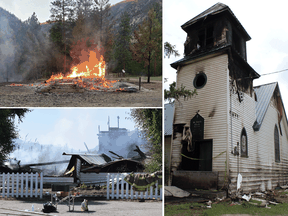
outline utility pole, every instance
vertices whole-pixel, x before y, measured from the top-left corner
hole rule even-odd
[[[89,151],[88,147],[84,141],[84,144],[88,152],[89,153],[90,153],[90,149]]]

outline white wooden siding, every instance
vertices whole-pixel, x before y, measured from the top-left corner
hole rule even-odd
[[[205,119],[204,126],[204,139],[213,139],[213,160],[212,171],[219,171],[220,186],[224,179],[226,155],[225,153],[217,157],[220,153],[226,151],[227,145],[228,121],[227,117],[228,99],[227,94],[228,90],[228,86],[227,82],[228,78],[228,54],[220,54],[222,55],[214,56],[211,58],[207,58],[185,66],[181,68],[177,75],[177,86],[180,87],[182,83],[187,89],[194,90],[193,81],[196,74],[201,71],[205,73],[207,77],[207,84],[202,88],[197,90],[198,95],[195,96],[191,99],[185,101],[181,99],[181,104],[175,101],[174,124],[185,123],[189,125],[191,119],[195,116],[197,111],[200,110],[199,114]],[[181,138],[177,134],[177,138],[173,137],[171,152],[172,150],[171,161],[171,170],[175,170],[181,161],[181,156],[179,152],[181,153]],[[215,113],[213,117],[209,117],[209,115],[214,109]]]
[[[230,120],[229,141],[230,141],[228,153],[229,159],[229,164],[231,183],[229,187],[231,191],[236,189],[238,163],[238,157],[239,157],[239,171],[243,178],[243,188],[247,188],[246,182],[252,177],[247,175],[253,169],[257,169],[257,164],[256,166],[255,160],[257,157],[258,148],[257,145],[257,136],[252,127],[256,119],[254,93],[252,98],[244,92],[243,102],[239,102],[238,95],[235,91],[231,96],[231,105],[230,110],[234,115],[229,115]],[[239,151],[240,155],[236,156],[231,153],[236,146],[238,141],[241,148],[241,133],[243,128],[245,128],[247,137],[248,149],[248,157],[241,157],[241,152],[240,148]],[[231,131],[232,133],[232,141],[231,138]],[[230,130],[232,126],[232,131]]]
[[[229,84],[228,55],[222,53],[221,55],[208,57],[192,62],[180,68],[177,74],[177,86],[180,87],[182,83],[187,89],[194,89],[193,83],[196,73],[201,71],[205,73],[207,77],[207,83],[203,88],[197,90],[198,95],[185,101],[175,102],[174,119],[174,124],[190,124],[190,120],[195,116],[197,111],[200,110],[199,114],[205,119],[204,126],[204,139],[213,139],[213,160],[212,171],[219,171],[218,187],[221,188],[224,184],[225,177],[231,180],[229,186],[230,191],[236,191],[237,175],[238,169],[243,178],[242,184],[242,188],[244,192],[256,191],[262,188],[268,189],[288,183],[288,130],[286,116],[283,116],[281,123],[282,135],[280,135],[280,162],[275,162],[274,139],[274,128],[276,123],[280,134],[278,122],[278,112],[273,101],[270,103],[259,131],[254,131],[252,127],[256,119],[255,102],[254,94],[251,95],[244,93],[244,100],[240,103],[236,91],[230,95],[231,84]],[[171,171],[177,170],[181,162],[181,133],[176,133],[171,142]],[[239,164],[236,156],[231,153],[238,142],[241,144],[240,140],[241,132],[244,127],[247,133],[248,153],[248,157],[243,157],[239,156]],[[215,113],[213,117],[208,116],[215,108]],[[226,150],[226,152],[218,157],[217,156]],[[228,166],[228,170],[226,170],[226,162]]]
[[[288,163],[287,165],[288,157],[287,128],[284,124],[288,125],[284,116],[281,122],[282,134],[281,137],[278,122],[278,112],[273,103],[270,103],[267,111],[259,131],[255,132],[252,127],[253,124],[256,119],[255,110],[255,100],[245,93],[244,95],[244,100],[240,103],[236,94],[232,95],[232,111],[239,115],[238,119],[232,117],[232,128],[233,148],[239,142],[240,145],[240,137],[243,126],[245,128],[247,133],[248,147],[248,158],[239,156],[239,171],[243,178],[242,185],[243,192],[257,191],[263,189],[270,189],[278,185],[286,184],[288,179]],[[229,162],[231,183],[229,187],[231,191],[236,190],[237,174],[237,157],[230,153],[229,156]],[[280,137],[280,163],[275,162],[274,139],[274,129],[276,123],[277,125]],[[229,137],[232,135],[229,132]]]

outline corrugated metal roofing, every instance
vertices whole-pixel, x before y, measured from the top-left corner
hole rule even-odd
[[[165,137],[167,135],[172,135],[173,116],[173,112],[174,104],[170,103],[172,104],[168,103],[170,104],[165,104],[164,111],[164,133]]]
[[[79,154],[67,153],[63,153],[63,155],[69,155],[74,156],[72,155],[78,156],[84,160],[91,165],[102,165],[108,163],[103,159],[105,158],[101,155],[93,154]]]
[[[255,87],[254,86],[254,90],[256,94],[257,99],[256,106],[256,119],[259,130],[260,128],[266,113],[273,94],[278,83],[276,82],[268,84],[267,84]]]
[[[94,164],[95,165],[102,165],[107,163],[101,155],[79,155],[79,157],[80,157],[88,163],[92,165]]]

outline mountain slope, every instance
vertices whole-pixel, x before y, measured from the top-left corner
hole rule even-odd
[[[16,67],[13,63],[17,57],[17,55],[16,55],[19,50],[19,46],[18,42],[22,26],[22,23],[20,19],[19,19],[14,15],[0,7],[0,82],[6,81],[10,78],[16,76]]]
[[[14,15],[0,7],[0,82],[13,82],[22,81],[23,79],[38,78],[38,73],[41,74],[48,58],[49,61],[49,58],[48,52],[53,45],[48,38],[49,31],[53,24],[48,24],[40,25],[40,28],[36,31],[31,28],[31,23],[27,22],[28,21],[23,22]],[[116,34],[121,20],[121,16],[125,11],[130,15],[132,30],[133,32],[137,27],[147,16],[149,11],[155,3],[159,3],[162,7],[162,0],[126,0],[111,6],[110,13],[110,20],[115,21],[114,30]]]
[[[141,24],[143,20],[147,17],[148,11],[152,8],[155,3],[159,3],[162,7],[162,0],[126,0],[111,6],[110,13],[110,19],[115,21],[116,23],[115,28],[118,29],[122,13],[127,12],[129,15],[131,19],[131,23],[133,30],[140,24]]]

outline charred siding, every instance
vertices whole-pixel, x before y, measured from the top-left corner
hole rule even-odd
[[[206,58],[194,62],[181,68],[177,75],[177,86],[181,86],[182,83],[188,89],[194,90],[193,80],[198,72],[204,72],[207,77],[207,84],[201,89],[197,90],[198,95],[189,100],[185,101],[181,100],[181,104],[175,102],[174,125],[187,123],[189,125],[190,121],[195,115],[198,110],[200,110],[199,114],[205,119],[204,130],[204,139],[213,139],[213,150],[212,171],[219,171],[219,186],[223,185],[225,169],[226,153],[222,153],[227,150],[228,116],[227,117],[228,110],[228,99],[227,95],[228,89],[228,55],[220,53],[222,55],[214,56],[206,56]],[[176,133],[176,137],[173,137],[172,146],[172,154],[171,159],[172,171],[178,168],[181,162],[181,147],[182,149],[181,139],[182,133]],[[209,117],[209,116],[213,110],[213,117]]]
[[[275,162],[274,135],[274,129],[275,125],[278,125],[278,112],[277,108],[273,102],[273,100],[271,101],[267,111],[260,130],[258,131],[254,131],[251,126],[256,118],[255,114],[250,110],[255,110],[254,98],[252,98],[248,95],[244,93],[244,100],[240,103],[236,94],[232,94],[232,111],[238,114],[238,119],[232,117],[232,135],[233,143],[230,148],[230,150],[236,146],[237,142],[240,142],[240,137],[242,128],[245,127],[247,132],[248,144],[248,157],[243,157],[239,156],[239,166],[237,162],[237,157],[230,153],[229,155],[230,167],[230,175],[231,179],[230,190],[236,190],[237,178],[237,173],[238,169],[243,178],[242,187],[244,192],[257,191],[264,189],[270,189],[275,187],[278,185],[283,185],[287,183],[288,179],[288,160],[287,125],[286,118],[282,118],[281,125],[283,132],[283,136],[281,136],[279,130],[280,142],[280,162]],[[228,136],[231,138],[231,131]]]

